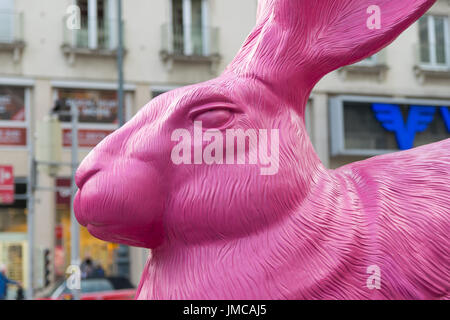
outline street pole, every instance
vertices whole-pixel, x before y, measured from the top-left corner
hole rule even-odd
[[[75,217],[74,208],[74,203],[75,195],[77,191],[77,187],[75,181],[75,175],[77,170],[78,164],[78,109],[74,102],[71,105],[71,113],[72,131],[71,140],[72,144],[71,151],[71,166],[72,170],[71,181],[71,265],[80,267],[80,256],[79,258],[80,250],[79,244],[80,242],[80,230],[78,222]],[[76,288],[73,292],[73,300],[80,300],[80,290]]]
[[[34,191],[36,172],[36,168],[34,158],[34,134],[31,126],[28,130],[28,137],[27,137],[29,146],[28,161],[28,165],[29,177],[27,183],[27,223],[28,249],[27,256],[28,262],[27,279],[26,284],[27,288],[26,293],[26,298],[30,300],[33,299],[34,255],[34,214],[35,216],[34,207]]]
[[[118,40],[117,57],[118,79],[118,118],[120,127],[125,123],[124,114],[124,87],[123,64],[123,33],[122,10],[122,0],[117,0],[118,10]]]
[[[124,85],[123,62],[124,48],[123,37],[122,0],[117,0],[118,26],[118,39],[117,58],[118,80],[118,113],[119,127],[123,126],[125,122],[124,107]],[[123,244],[119,246],[117,261],[119,274],[128,276],[129,272],[129,248]]]

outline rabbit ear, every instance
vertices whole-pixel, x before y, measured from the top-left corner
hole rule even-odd
[[[232,72],[241,75],[256,77],[274,86],[278,86],[282,92],[288,83],[290,88],[311,90],[315,83],[326,74],[342,66],[354,63],[375,53],[385,47],[429,9],[437,0],[260,0],[258,5],[257,24],[245,42],[241,50],[225,72]]]
[[[265,11],[267,6],[270,5],[271,5],[271,1],[262,0],[258,0],[257,12],[256,19],[258,24],[259,17],[260,18],[262,16]]]

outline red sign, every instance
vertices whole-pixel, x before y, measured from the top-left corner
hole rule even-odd
[[[79,147],[94,147],[107,136],[113,132],[112,130],[96,130],[82,129],[78,131],[78,141]],[[71,129],[63,129],[63,147],[71,147]]]
[[[63,237],[63,226],[60,224],[55,226],[55,236],[57,240],[61,240]]]
[[[0,127],[0,146],[26,146],[27,139],[26,134],[26,128],[4,127]]]
[[[56,178],[56,186],[60,188],[56,193],[56,204],[59,205],[64,205],[68,207],[70,207],[71,201],[70,203],[71,197],[71,179],[62,178],[58,178],[57,180]],[[62,189],[65,188],[67,189]]]
[[[14,202],[15,187],[14,182],[13,167],[11,166],[0,166],[0,204],[13,204]]]

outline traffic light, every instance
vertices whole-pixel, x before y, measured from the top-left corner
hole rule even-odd
[[[51,277],[50,279],[51,273],[51,258],[50,254],[51,252],[49,249],[45,249],[44,252],[44,287],[48,287],[49,286],[51,282]]]

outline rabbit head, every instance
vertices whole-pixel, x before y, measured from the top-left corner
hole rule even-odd
[[[207,82],[174,90],[152,100],[129,122],[102,141],[84,160],[77,172],[76,181],[79,188],[75,201],[76,218],[95,236],[104,240],[136,246],[155,248],[165,243],[195,243],[243,236],[258,232],[284,218],[307,196],[312,184],[327,173],[316,155],[307,135],[304,123],[305,106],[313,86],[326,74],[342,66],[356,62],[373,54],[391,42],[430,7],[436,0],[373,1],[363,0],[334,1],[330,0],[267,0],[259,2],[257,24],[232,62],[220,77]],[[227,131],[244,133],[244,148],[228,143]],[[207,161],[204,156],[213,142],[218,143],[212,153],[216,161]],[[371,24],[371,19],[377,19],[379,24]]]

